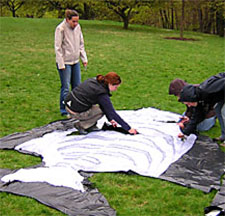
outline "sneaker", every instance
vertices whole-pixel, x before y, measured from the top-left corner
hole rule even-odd
[[[61,116],[67,116],[69,114],[67,112],[63,112],[62,114],[61,112]]]
[[[216,138],[213,138],[213,141],[218,142],[224,142],[225,140],[224,138],[220,137]]]
[[[220,146],[225,147],[225,140],[224,142],[220,144]]]
[[[66,116],[68,119],[72,118],[72,116],[68,113]]]

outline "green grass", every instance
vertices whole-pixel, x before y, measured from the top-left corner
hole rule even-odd
[[[135,109],[143,107],[154,107],[175,112],[182,113],[186,107],[176,101],[176,98],[168,95],[168,86],[171,80],[178,78],[184,79],[190,83],[199,83],[210,76],[220,72],[224,71],[224,38],[211,35],[189,32],[185,32],[184,37],[197,39],[197,41],[185,41],[167,40],[163,38],[179,36],[178,32],[137,25],[130,25],[130,30],[122,30],[122,23],[107,21],[86,21],[80,20],[82,26],[89,63],[87,72],[82,69],[82,80],[100,74],[105,74],[110,71],[114,71],[121,75],[123,83],[111,99],[116,109]],[[45,125],[52,121],[62,119],[59,112],[59,99],[60,83],[55,64],[54,41],[54,35],[55,27],[62,21],[58,19],[42,19],[0,18],[0,114],[1,118],[0,125],[0,137],[16,132],[21,132]],[[116,209],[118,215],[123,216],[129,215],[136,216],[177,216],[194,216],[203,215],[204,207],[209,206],[216,192],[208,194],[157,179],[139,176],[114,173],[99,173],[90,179],[107,199],[112,207]],[[5,193],[0,193],[1,206],[0,215],[6,216],[23,215],[63,215],[62,213],[40,204],[34,200]],[[23,167],[28,167],[40,163],[41,158],[20,154],[13,151],[0,150],[0,168],[17,169]],[[205,134],[214,137],[220,134],[219,123],[215,127]]]

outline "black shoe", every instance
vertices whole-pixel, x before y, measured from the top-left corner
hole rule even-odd
[[[95,125],[92,126],[86,130],[89,132],[96,132],[102,130],[99,128]]]
[[[225,139],[221,138],[223,137],[219,137],[217,138],[213,138],[213,141],[216,142],[224,142],[225,140]]]

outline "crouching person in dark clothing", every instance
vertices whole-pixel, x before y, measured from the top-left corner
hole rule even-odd
[[[221,128],[221,136],[216,140],[223,142],[224,142],[225,138],[225,73],[219,73],[219,74],[211,77],[202,83],[198,86],[192,85],[188,85],[184,86],[183,90],[181,91],[179,101],[185,104],[189,107],[193,107],[194,108],[193,113],[193,117],[194,119],[201,118],[202,115],[204,115],[204,110],[199,108],[199,104],[202,104],[202,107],[209,106],[213,106],[215,107],[216,115],[219,121]],[[191,124],[190,127],[186,127],[182,132],[184,132],[178,135],[179,137],[183,137],[185,135],[183,134],[188,135],[191,133]]]
[[[178,124],[182,130],[186,131],[187,129],[189,133],[194,133],[202,131],[206,131],[210,129],[215,125],[216,119],[216,114],[212,105],[206,104],[198,103],[197,107],[190,107],[186,105],[186,110],[180,120]],[[180,94],[183,88],[189,84],[184,81],[184,80],[179,79],[175,79],[170,83],[169,88],[169,94],[171,95],[175,95],[178,99],[179,101],[180,95]],[[201,115],[195,116],[193,116],[193,111],[194,113],[195,109],[197,109],[201,111]],[[200,85],[198,84],[193,85],[197,87]],[[187,127],[188,129],[185,128]]]
[[[86,134],[91,131],[95,131],[99,130],[96,125],[98,120],[105,115],[110,123],[116,128],[118,123],[120,126],[131,134],[137,134],[137,130],[130,127],[116,112],[111,102],[110,97],[111,96],[110,92],[116,91],[121,83],[120,77],[114,72],[108,72],[105,76],[101,75],[97,75],[97,77],[88,79],[75,88],[69,93],[65,99],[65,103],[67,112],[73,117],[71,118],[77,119],[77,121],[74,125],[80,134]]]

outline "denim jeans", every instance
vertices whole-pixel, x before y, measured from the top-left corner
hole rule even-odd
[[[221,138],[224,139],[225,139],[225,105],[224,101],[219,101],[221,102],[218,102],[215,108],[216,114],[220,124],[221,128]]]
[[[212,128],[215,124],[216,120],[216,118],[214,115],[213,117],[206,119],[205,119],[197,125],[197,131],[207,131]]]
[[[57,69],[59,73],[61,83],[60,100],[60,110],[61,114],[67,114],[67,112],[65,108],[64,99],[66,97],[70,90],[70,84],[72,89],[79,85],[81,81],[80,64],[79,62],[77,63],[73,65],[65,65],[65,69],[63,70],[58,68],[58,64],[57,67]]]

